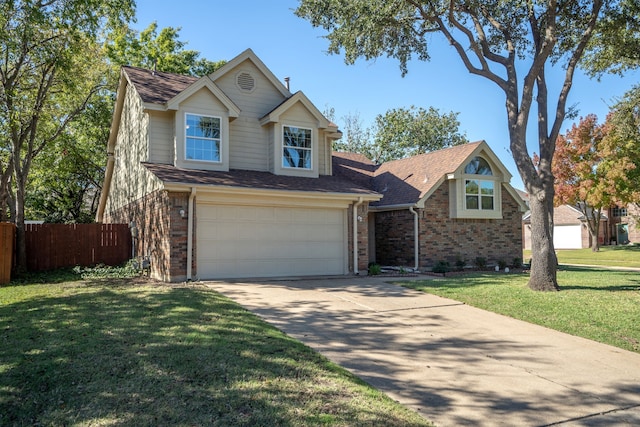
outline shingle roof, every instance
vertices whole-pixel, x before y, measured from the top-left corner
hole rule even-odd
[[[296,177],[276,175],[266,172],[242,170],[218,171],[211,171],[183,169],[170,165],[160,164],[142,163],[148,170],[165,183],[196,185],[203,185],[237,187],[245,188],[293,191],[304,191],[326,193],[336,193],[369,195],[376,196],[375,191],[339,176],[330,176],[322,175],[317,178]]]
[[[135,88],[144,103],[164,104],[183,91],[188,87],[199,79],[196,77],[188,76],[158,71],[153,71],[141,68],[128,66],[124,66],[123,70],[127,75],[131,83]]]
[[[483,141],[479,141],[398,160],[387,162],[380,165],[375,165],[361,155],[352,153],[334,153],[334,173],[345,176],[356,182],[364,183],[368,181],[372,183],[371,188],[384,196],[381,200],[371,204],[378,207],[408,204],[414,204],[423,197],[448,174],[455,172]]]

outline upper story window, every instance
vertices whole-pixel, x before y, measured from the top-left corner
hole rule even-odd
[[[627,209],[625,208],[616,207],[612,209],[613,218],[614,217],[625,217],[629,214],[627,214]]]
[[[221,161],[220,153],[221,135],[221,119],[218,117],[207,116],[187,113],[186,116],[185,137],[186,159],[191,160],[217,162]]]
[[[283,126],[282,165],[283,168],[288,168],[305,169],[310,170],[312,167],[312,129],[289,126]]]
[[[474,157],[467,165],[465,168],[465,174],[474,175],[493,175],[491,167],[485,159],[481,157]]]
[[[465,208],[471,210],[494,210],[494,181],[474,180],[465,180]]]

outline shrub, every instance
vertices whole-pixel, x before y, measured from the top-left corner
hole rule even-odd
[[[458,270],[463,270],[466,264],[466,260],[464,259],[460,256],[458,256],[455,262],[455,265]]]
[[[504,270],[507,266],[507,262],[501,259],[502,260],[498,260],[498,263],[499,269]]]
[[[381,272],[381,266],[378,264],[374,263],[370,263],[368,267],[368,274],[373,276],[374,275],[379,275]]]
[[[478,269],[482,269],[481,270],[486,268],[487,262],[486,258],[482,257],[476,257],[475,261],[475,265]]]
[[[450,266],[449,262],[445,261],[438,261],[432,270],[435,273],[440,273],[444,274],[450,271]]]
[[[522,258],[516,257],[513,260],[513,265],[512,263],[513,268],[522,268],[523,264]]]

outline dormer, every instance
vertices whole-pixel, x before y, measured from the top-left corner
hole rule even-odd
[[[318,177],[321,170],[326,174],[327,146],[331,147],[332,140],[338,136],[336,126],[327,120],[302,92],[297,92],[260,119],[260,123],[267,131],[269,136],[270,172],[279,175],[306,177]],[[320,159],[324,162],[321,166]]]
[[[231,121],[240,116],[240,110],[208,76],[199,79],[186,89],[167,102],[167,109],[175,111],[174,122],[175,135],[174,140],[175,165],[179,168],[225,171],[229,171],[230,134],[229,130]]]
[[[450,201],[450,218],[484,219],[497,219],[502,218],[502,201],[503,183],[509,183],[511,176],[505,167],[492,151],[483,149],[482,145],[474,153],[465,159],[455,172],[448,174]]]

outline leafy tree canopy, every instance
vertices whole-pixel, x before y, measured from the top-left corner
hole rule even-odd
[[[202,76],[212,73],[227,62],[223,60],[214,62],[200,57],[200,51],[184,49],[187,43],[178,39],[181,28],[165,27],[158,32],[157,22],[153,22],[140,33],[125,26],[113,34],[106,48],[109,59],[117,66],[128,65],[185,75]]]

